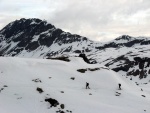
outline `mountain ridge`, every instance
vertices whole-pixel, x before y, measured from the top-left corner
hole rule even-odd
[[[137,63],[134,60],[135,57],[140,57],[140,59],[149,58],[150,50],[149,46],[150,42],[150,38],[148,37],[134,37],[127,35],[123,35],[111,41],[103,43],[98,42],[90,40],[87,38],[76,34],[72,34],[68,32],[65,32],[44,20],[45,21],[38,19],[35,18],[31,19],[27,19],[23,18],[10,23],[1,30],[0,31],[0,55],[3,56],[10,56],[30,58],[47,58],[63,56],[79,56],[79,54],[85,54],[91,63],[99,63],[109,67],[110,68],[118,72],[124,70],[126,70],[124,74],[134,76],[133,71],[134,66],[137,67],[137,65],[133,65],[132,64],[133,68],[129,65],[133,63],[131,62]],[[146,67],[146,62],[143,70],[139,69],[138,69],[140,74],[141,71],[141,73],[145,70],[147,71],[146,75],[150,75],[149,71],[149,67]],[[150,63],[149,59],[148,61],[145,61],[149,64]],[[139,73],[139,77],[141,78],[140,75]],[[115,64],[118,63],[118,65]],[[140,61],[139,62],[141,65]]]
[[[50,47],[54,44],[58,44],[58,46],[70,44],[75,42],[79,43],[75,46],[79,45],[85,41],[89,43],[83,45],[86,47],[83,47],[78,50],[78,48],[72,50],[72,46],[68,46],[68,47],[61,50],[61,47],[58,51],[54,51],[50,49],[47,52],[47,56],[54,56],[60,53],[69,52],[78,53],[89,52],[93,50],[93,49],[100,50],[108,48],[116,48],[125,46],[127,47],[131,47],[135,45],[136,44],[145,45],[150,44],[150,40],[148,38],[144,37],[134,37],[127,35],[123,35],[111,41],[105,43],[95,42],[85,37],[76,34],[72,34],[68,32],[65,32],[44,20],[44,21],[34,18],[28,19],[22,18],[22,19],[12,22],[7,25],[1,30],[0,31],[0,38],[1,36],[0,45],[1,49],[0,50],[0,54],[5,55],[12,56],[16,56],[24,50],[28,52],[33,51],[37,49],[44,50],[39,46],[43,46]],[[9,47],[14,45],[9,43],[12,41],[16,44],[12,49]],[[6,40],[5,44],[2,44],[2,40],[3,42],[5,38]],[[41,57],[43,53],[41,53],[41,55]]]
[[[80,36],[75,34],[75,35],[70,34],[72,33],[65,32],[60,29],[55,28],[53,25],[49,24],[45,21],[44,21],[37,19],[19,19],[21,20],[17,20],[9,24],[0,31],[1,37],[3,37],[7,40],[1,40],[1,42],[4,41],[5,43],[4,45],[0,45],[1,49],[0,53],[4,55],[16,56],[16,55],[20,53],[20,51],[26,50],[29,51],[33,51],[39,47],[41,46],[50,47],[54,42],[54,44],[58,44],[60,47],[62,44],[66,44],[74,42],[86,41],[89,40],[85,37]],[[16,47],[13,47],[12,51],[7,51],[10,45],[13,45],[8,43],[12,42],[11,41],[16,43]],[[54,53],[50,52],[49,55],[53,55],[58,53]],[[69,51],[67,50],[72,48],[70,47],[69,49],[69,47],[64,50],[65,51]],[[16,52],[16,54],[10,54],[14,52]],[[8,45],[7,47],[6,45],[6,44]],[[6,47],[3,46],[5,45],[6,46]],[[91,40],[90,42],[92,42]],[[36,23],[37,22],[39,23]],[[20,48],[17,48],[18,47]]]

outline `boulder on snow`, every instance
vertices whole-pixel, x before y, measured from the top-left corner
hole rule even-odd
[[[40,93],[44,92],[42,88],[37,87],[37,91]]]
[[[50,103],[51,106],[49,107],[57,107],[58,104],[59,106],[59,102],[57,100],[50,98],[46,99],[45,100],[45,101]]]

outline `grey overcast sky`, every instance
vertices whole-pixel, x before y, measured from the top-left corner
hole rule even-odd
[[[44,20],[44,19],[58,28],[60,28],[65,31],[70,32],[73,34],[78,34],[87,37],[92,40],[101,41],[108,41],[113,39],[121,35],[142,36],[150,36],[150,0],[0,0],[0,29],[1,29],[10,22],[21,18],[38,18]]]

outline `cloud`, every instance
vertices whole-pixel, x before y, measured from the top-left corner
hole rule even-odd
[[[0,19],[0,26],[2,26],[8,22],[22,17],[29,18],[38,18],[45,19],[49,22],[53,24],[57,27],[70,32],[74,34],[79,34],[83,36],[85,36],[93,40],[106,41],[113,39],[119,36],[120,35],[126,34],[136,36],[149,36],[150,34],[148,30],[150,23],[150,1],[148,0],[92,0],[79,0],[81,1],[73,0],[20,0],[13,0],[13,2],[10,0],[5,0],[1,1],[0,2],[0,14],[3,15]]]

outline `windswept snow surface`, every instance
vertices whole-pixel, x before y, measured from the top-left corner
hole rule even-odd
[[[150,93],[148,89],[149,83],[143,87],[148,91],[141,91],[141,85],[140,87],[130,80],[127,79],[123,76],[121,76],[114,72],[99,64],[86,64],[81,58],[71,57],[69,62],[61,61],[57,60],[41,59],[32,59],[0,57],[0,113],[55,113],[60,110],[66,113],[72,112],[73,113],[146,113],[144,112],[150,113]],[[56,107],[50,107],[50,103],[43,101],[47,98],[52,98],[57,100],[60,104],[64,104],[66,108],[61,109],[59,105]],[[100,70],[92,71],[87,71],[83,73],[78,72],[77,69],[85,69],[88,68],[94,69],[95,68],[100,68]],[[89,82],[91,89],[85,89],[86,82]],[[41,88],[44,92],[40,94],[37,90],[36,91],[37,87]],[[118,90],[118,83],[121,83],[122,90]],[[74,80],[70,79],[72,77],[76,78]],[[35,80],[40,80],[37,82],[33,81]]]

